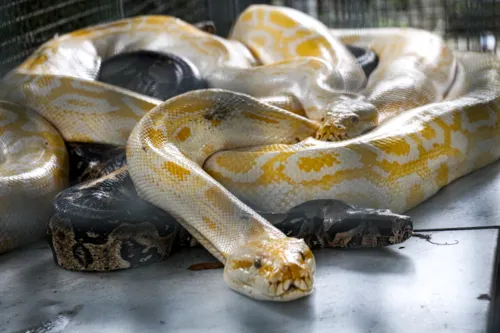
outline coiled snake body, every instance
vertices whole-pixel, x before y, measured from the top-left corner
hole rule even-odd
[[[499,155],[499,64],[496,58],[480,54],[450,52],[439,37],[423,31],[408,29],[330,30],[314,19],[291,9],[267,6],[251,6],[238,18],[228,39],[216,37],[172,17],[139,17],[78,31],[49,41],[4,79],[2,97],[35,110],[53,124],[67,142],[92,142],[126,146],[127,169],[139,197],[171,215],[224,265],[224,279],[232,289],[257,299],[290,300],[307,295],[313,291],[315,264],[313,254],[303,240],[289,237],[256,211],[281,213],[310,200],[335,198],[357,206],[386,209],[400,214],[430,197],[451,181],[498,159]],[[185,57],[195,64],[211,88],[189,92],[163,102],[94,80],[101,57],[139,49],[169,51]],[[372,48],[380,58],[378,66],[368,78],[343,43]],[[281,104],[274,102],[277,97],[288,102]],[[28,180],[36,184],[37,177]]]

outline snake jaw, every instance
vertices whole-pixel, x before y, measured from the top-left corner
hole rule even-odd
[[[376,107],[372,104],[360,99],[352,99],[342,98],[337,101],[330,103],[327,109],[326,115],[321,121],[320,127],[316,134],[316,139],[323,141],[340,141],[355,137],[377,126],[378,122],[378,113]]]
[[[224,272],[224,279],[231,289],[259,300],[278,301],[288,301],[304,297],[312,293],[314,287],[315,261],[311,251],[303,240],[294,238],[283,238],[279,239],[267,239],[249,242],[238,249],[227,260]]]
[[[390,244],[398,244],[403,242],[410,238],[413,234],[413,226],[410,218],[406,217],[402,216],[404,217],[399,218],[394,222],[395,226],[394,230],[393,235],[389,240]]]

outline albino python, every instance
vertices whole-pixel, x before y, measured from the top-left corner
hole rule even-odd
[[[170,214],[224,265],[224,279],[231,288],[256,299],[283,301],[306,296],[314,289],[315,263],[313,254],[303,240],[287,236],[255,210],[280,214],[309,200],[335,198],[352,205],[385,209],[402,213],[424,201],[453,180],[496,160],[500,157],[500,136],[499,64],[497,58],[480,54],[451,52],[440,38],[424,31],[408,29],[330,30],[315,19],[292,9],[260,5],[247,8],[235,23],[228,39],[217,37],[175,18],[164,16],[137,17],[81,30],[50,40],[2,80],[1,98],[35,109],[58,130],[65,141],[125,145],[128,171],[139,197]],[[122,52],[142,49],[171,52],[190,60],[212,88],[185,93],[162,102],[115,86],[95,81],[101,59]],[[373,49],[381,61],[368,78],[343,43],[349,43]],[[36,189],[26,189],[27,194],[38,194],[39,178],[26,175]],[[58,182],[64,185],[64,155],[59,164]],[[2,238],[16,239],[9,234]]]

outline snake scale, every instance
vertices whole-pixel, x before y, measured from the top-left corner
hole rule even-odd
[[[40,204],[40,216],[48,216],[38,198],[64,198],[68,172],[68,156],[63,142],[101,144],[125,147],[126,165],[105,176],[77,185],[84,188],[120,181],[132,186],[147,209],[156,209],[159,217],[168,213],[204,247],[224,264],[224,279],[230,288],[256,299],[282,301],[308,296],[314,289],[315,261],[309,245],[301,238],[291,237],[272,222],[274,217],[293,212],[311,201],[318,211],[328,204],[320,200],[337,199],[329,209],[355,217],[357,207],[371,207],[378,215],[389,214],[404,230],[408,225],[401,214],[430,197],[452,181],[497,160],[500,155],[499,59],[484,54],[452,52],[439,37],[422,30],[389,28],[352,30],[329,29],[317,20],[291,8],[253,4],[238,17],[228,37],[223,39],[170,16],[142,16],[91,27],[51,39],[2,80],[1,98],[14,104],[1,104],[3,156],[0,177],[2,203],[11,200],[8,193],[16,191]],[[171,52],[190,61],[208,83],[208,89],[190,91],[163,101],[95,80],[102,59],[119,53],[142,50]],[[378,65],[368,77],[345,44],[371,49],[379,58]],[[1,245],[17,242],[23,233],[2,232]],[[143,236],[136,234],[135,242],[148,244],[148,236],[169,237],[155,230]],[[9,137],[26,137],[26,143],[16,138],[20,150],[4,144]],[[16,156],[33,137],[33,153]],[[11,220],[22,228],[32,227],[14,215]],[[62,230],[53,237],[66,237],[75,230]],[[88,230],[80,230],[90,239],[101,237]],[[121,214],[118,218],[137,220],[137,216]],[[119,197],[112,185],[107,193]],[[133,234],[133,228],[122,228],[124,233]],[[34,169],[24,172],[23,164]]]

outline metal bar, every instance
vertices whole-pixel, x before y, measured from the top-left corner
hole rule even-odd
[[[124,18],[125,16],[124,11],[124,7],[123,0],[116,0],[117,4],[117,6],[118,14],[119,18]]]

